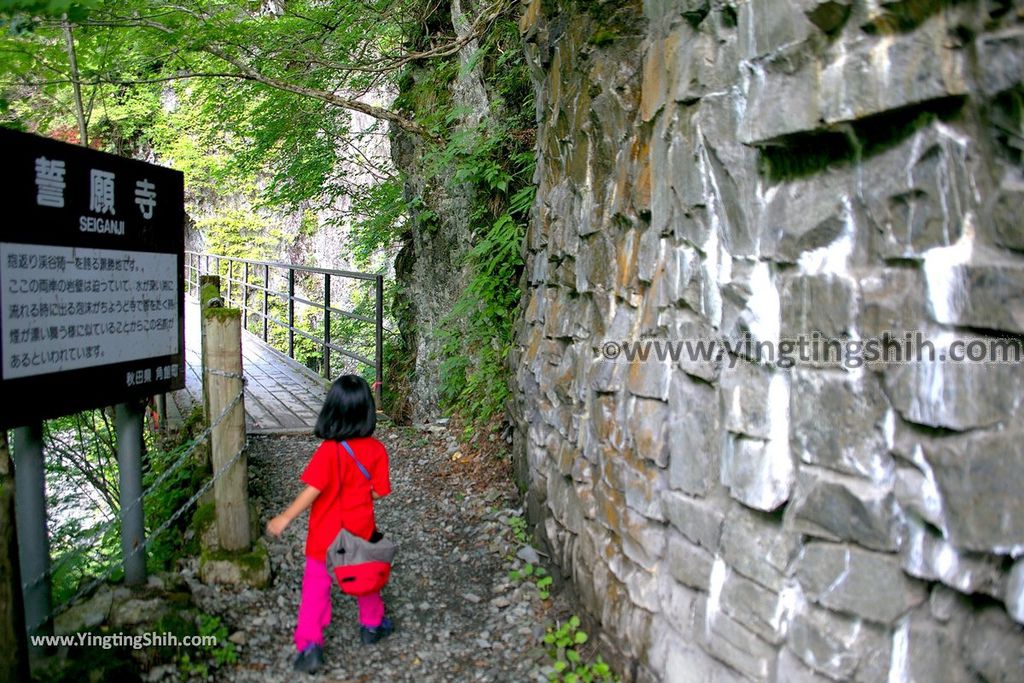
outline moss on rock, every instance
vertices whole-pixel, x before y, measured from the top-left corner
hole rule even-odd
[[[229,320],[241,318],[241,310],[237,308],[218,308],[207,308],[203,311],[204,319],[209,320],[227,321]]]
[[[270,574],[269,553],[261,541],[254,544],[250,550],[239,552],[216,549],[202,550],[199,567],[201,580],[208,584],[216,583],[233,585],[244,584],[259,588],[264,586],[269,582]]]

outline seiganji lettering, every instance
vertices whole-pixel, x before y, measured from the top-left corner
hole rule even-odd
[[[135,195],[135,203],[139,208],[143,218],[147,220],[152,218],[156,204],[156,198],[155,185],[146,179],[144,179],[136,182]]]
[[[114,197],[115,173],[93,169],[90,172],[90,212],[115,214]]]
[[[66,169],[64,160],[54,160],[40,157],[35,160],[35,183],[37,187],[36,203],[40,206],[55,208],[63,208],[65,204],[64,200],[65,178]]]

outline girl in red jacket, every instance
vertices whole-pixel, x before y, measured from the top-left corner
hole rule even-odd
[[[289,524],[308,507],[312,506],[305,549],[306,559],[301,598],[294,638],[298,653],[294,663],[296,671],[314,672],[323,664],[323,631],[330,621],[332,580],[325,563],[327,549],[342,528],[369,541],[376,531],[373,500],[390,493],[388,456],[384,446],[373,437],[376,421],[376,410],[372,393],[366,381],[357,375],[343,375],[332,384],[317,420],[314,434],[323,440],[300,477],[307,486],[285,511],[268,522],[267,532],[278,537]],[[371,644],[390,634],[394,628],[384,613],[384,605],[379,592],[357,598],[362,643]],[[351,457],[343,446],[343,440],[352,450]],[[360,465],[371,475],[367,478],[360,470]]]

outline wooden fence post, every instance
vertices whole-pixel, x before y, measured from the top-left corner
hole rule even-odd
[[[239,309],[211,308],[203,312],[203,345],[207,366],[205,380],[208,390],[211,426],[236,398],[242,390],[241,318]],[[223,550],[236,551],[249,549],[251,541],[249,518],[247,462],[244,451],[237,461],[226,470],[214,484],[215,513],[219,542]],[[239,400],[212,430],[212,468],[215,475],[243,448],[245,441],[245,423],[244,400]]]
[[[205,313],[209,306],[210,301],[220,297],[220,279],[218,275],[198,275],[198,292],[197,296],[200,308],[200,330],[201,348],[200,353],[201,361],[202,395],[203,409],[208,425],[211,415],[208,388],[208,384],[206,380],[207,354],[205,339],[205,330],[206,320]],[[199,450],[205,463],[209,463],[213,454],[209,439]],[[209,260],[206,264],[209,268]]]
[[[0,680],[15,681],[28,680],[29,675],[27,642],[24,619],[14,502],[15,491],[13,469],[7,443],[6,430],[0,430],[0,643],[5,643],[0,649]]]

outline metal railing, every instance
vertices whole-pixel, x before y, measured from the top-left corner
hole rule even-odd
[[[321,375],[331,380],[331,352],[335,352],[373,370],[375,378],[373,388],[379,409],[383,379],[383,275],[303,266],[279,262],[261,261],[193,251],[185,251],[186,282],[191,292],[197,292],[199,275],[218,275],[221,280],[221,293],[227,306],[236,306],[242,310],[242,328],[254,334],[249,327],[250,316],[254,316],[264,342],[268,343],[271,323],[287,331],[287,354],[295,360],[295,335],[308,339],[321,347],[322,355]],[[374,287],[374,317],[335,307],[331,302],[332,283],[340,279],[372,282]],[[374,327],[374,356],[372,360],[363,354],[334,343],[331,330],[332,315],[338,315]],[[297,303],[322,311],[324,324],[321,336],[295,326],[295,307]],[[296,295],[296,273],[322,276],[322,301],[316,301]],[[285,302],[287,321],[273,316],[270,303],[273,299]],[[272,278],[287,284],[287,291],[278,291],[271,287]],[[250,305],[253,292],[257,301],[255,305]]]

